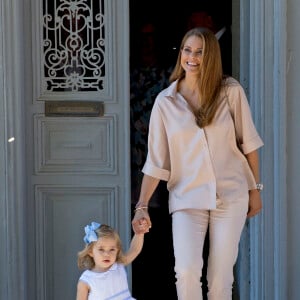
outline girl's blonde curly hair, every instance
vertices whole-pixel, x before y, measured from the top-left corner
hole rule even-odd
[[[104,224],[101,224],[100,227],[95,230],[96,236],[97,234],[98,239],[103,238],[110,238],[115,240],[116,241],[118,250],[117,257],[116,261],[120,263],[124,263],[123,257],[123,253],[121,240],[119,235],[113,228],[108,225]],[[92,269],[95,265],[94,259],[93,258],[90,254],[96,242],[97,241],[93,241],[88,244],[86,244],[84,249],[79,252],[78,251],[77,258],[78,256],[77,262],[78,268],[82,270],[87,269]]]

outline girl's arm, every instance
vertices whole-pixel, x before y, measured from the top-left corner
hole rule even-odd
[[[256,189],[254,189],[249,191],[249,208],[247,216],[249,218],[254,216],[260,212],[262,208],[262,202],[260,193],[261,192]],[[260,183],[259,168],[259,158],[258,151],[256,150],[246,154],[246,156],[247,160],[250,167],[254,176],[256,183]]]
[[[80,280],[79,279],[77,286],[77,293],[76,300],[87,300],[88,298],[89,290],[89,286],[84,282]]]
[[[129,250],[124,254],[124,263],[122,264],[126,265],[130,264],[138,255],[141,251],[143,246],[144,240],[144,234],[134,234],[133,238],[132,238]]]

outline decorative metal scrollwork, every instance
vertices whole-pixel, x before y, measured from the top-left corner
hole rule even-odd
[[[103,90],[103,78],[105,75],[105,59],[104,61],[105,47],[104,14],[104,0],[43,0],[43,62],[44,78],[47,92],[67,91],[71,92],[84,91],[98,91]]]

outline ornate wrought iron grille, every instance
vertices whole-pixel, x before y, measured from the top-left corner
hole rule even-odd
[[[105,75],[105,65],[104,61],[105,45],[104,16],[104,0],[43,0],[43,65],[45,85],[48,92],[57,92],[98,91],[103,90],[103,78]]]

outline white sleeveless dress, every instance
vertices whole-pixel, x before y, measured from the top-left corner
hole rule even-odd
[[[128,282],[127,273],[125,269],[124,265],[118,263],[114,263],[108,271],[101,273],[89,270],[84,271],[80,277],[79,280],[83,281],[90,286],[90,292],[87,300],[137,300],[132,297],[129,289]]]

